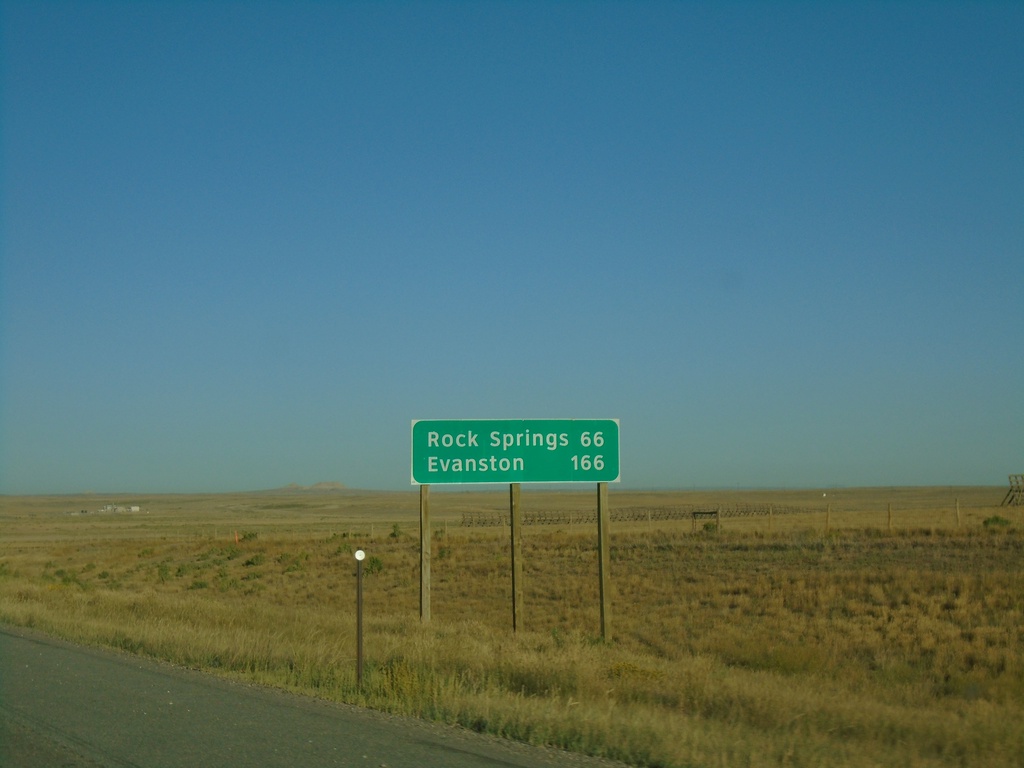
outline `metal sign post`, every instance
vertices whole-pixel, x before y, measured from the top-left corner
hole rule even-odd
[[[430,575],[431,553],[429,510],[429,485],[420,485],[420,492],[420,619],[422,623],[430,623]]]
[[[610,638],[610,612],[609,607],[610,601],[609,578],[610,563],[609,532],[610,515],[608,501],[608,490],[607,483],[597,483],[597,502],[599,565],[600,626],[602,640],[607,642]]]
[[[520,503],[520,486],[517,482],[510,485],[510,519],[511,541],[512,583],[512,623],[514,632],[520,628],[523,618],[522,544],[522,511]]]

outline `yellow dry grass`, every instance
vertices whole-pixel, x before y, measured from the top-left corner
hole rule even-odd
[[[725,519],[722,531],[693,530],[690,522],[624,524],[612,527],[610,643],[599,640],[596,532],[588,525],[535,526],[524,530],[525,629],[511,633],[509,540],[507,528],[467,529],[458,525],[462,511],[499,510],[507,503],[503,492],[432,494],[432,622],[419,623],[417,494],[358,493],[97,498],[0,498],[0,621],[304,692],[651,766],[878,766],[1020,765],[1024,742],[1024,510],[997,507],[1001,489],[946,488],[757,492],[615,494],[612,506],[762,503],[806,506],[808,513],[764,518]],[[366,548],[366,679],[362,692],[355,685],[355,547]],[[523,491],[524,506],[581,511],[593,506],[592,494]],[[140,514],[67,514],[110,502],[142,505]]]

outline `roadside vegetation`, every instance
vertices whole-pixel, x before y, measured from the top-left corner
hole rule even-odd
[[[610,642],[600,640],[595,532],[584,526],[537,526],[524,531],[525,630],[511,633],[508,530],[435,525],[432,536],[432,619],[419,623],[418,528],[407,519],[356,520],[341,501],[336,511],[284,506],[261,517],[219,511],[214,531],[202,500],[131,526],[67,517],[5,499],[0,554],[0,621],[316,696],[441,721],[520,740],[610,757],[641,766],[1018,766],[1024,751],[1024,528],[1019,510],[966,507],[958,523],[949,506],[921,507],[891,528],[888,517],[857,512],[854,501],[830,514],[826,531],[819,513],[773,521],[746,520],[693,532],[690,522],[625,525],[612,533]],[[366,666],[362,691],[355,684],[355,548],[367,550],[364,572]]]

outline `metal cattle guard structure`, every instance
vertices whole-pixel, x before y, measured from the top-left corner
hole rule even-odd
[[[431,484],[456,484],[509,483],[509,493],[512,564],[512,621],[514,632],[521,626],[523,616],[521,483],[596,483],[599,561],[601,636],[609,640],[609,555],[608,532],[609,524],[608,483],[620,481],[619,424],[618,419],[535,419],[530,420],[413,420],[412,425],[411,482],[420,486],[420,618],[425,624],[430,619],[430,568],[429,489]]]

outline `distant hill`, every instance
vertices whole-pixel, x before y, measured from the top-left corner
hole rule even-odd
[[[303,486],[298,484],[292,483],[282,488],[275,489],[275,491],[290,493],[312,493],[335,492],[346,490],[346,486],[342,483],[338,482],[319,482],[309,486]]]

